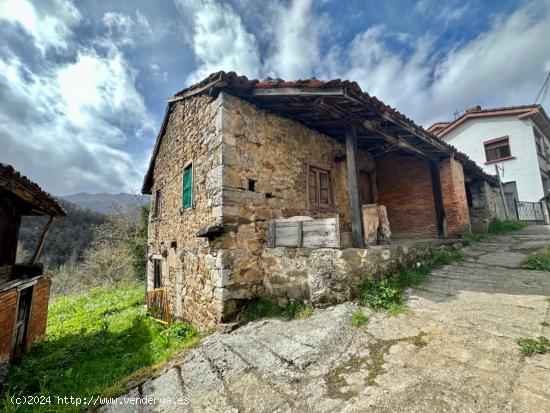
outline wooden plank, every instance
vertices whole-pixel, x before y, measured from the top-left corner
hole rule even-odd
[[[42,232],[37,245],[33,254],[30,260],[30,264],[34,264],[39,255],[46,237],[49,230],[52,225],[53,225],[55,218],[54,216],[50,216],[49,220],[48,221],[45,225]]]
[[[322,219],[310,221],[303,221],[303,247],[310,248],[338,248],[340,244],[338,222],[336,218],[332,218],[328,219]]]
[[[295,247],[299,246],[298,241],[299,243],[298,231],[301,231],[301,226],[298,221],[294,222],[276,222],[275,241],[275,246]]]
[[[346,126],[345,134],[346,138],[345,146],[346,150],[346,156],[348,176],[348,181],[349,199],[351,215],[352,233],[352,243],[353,247],[359,248],[363,247],[363,235],[361,213],[361,208],[359,196],[357,158],[357,143],[354,124],[350,120]]]

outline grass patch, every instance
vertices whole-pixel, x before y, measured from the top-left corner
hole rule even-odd
[[[86,293],[58,298],[50,302],[46,340],[35,345],[25,355],[20,365],[13,368],[8,379],[6,391],[8,395],[64,396],[87,397],[99,395],[113,395],[122,390],[123,383],[131,377],[143,373],[196,342],[200,337],[199,331],[187,323],[177,322],[166,328],[146,316],[143,304],[143,284],[128,284],[114,287],[93,289]],[[54,411],[69,411],[82,410],[87,406],[56,406]],[[0,400],[0,411],[19,411],[4,398],[4,406]]]
[[[518,230],[523,229],[529,225],[526,221],[512,220],[502,220],[494,219],[490,222],[487,233],[492,234],[506,234]]]
[[[350,322],[353,327],[360,327],[368,323],[368,318],[365,314],[362,309],[358,308],[353,311],[351,315]]]
[[[463,246],[469,246],[476,242],[482,241],[490,237],[490,235],[501,235],[525,228],[529,225],[527,222],[516,220],[505,220],[493,219],[489,225],[487,231],[483,232],[472,232],[469,227],[461,228],[459,231],[460,241]]]
[[[522,338],[518,339],[517,344],[518,344],[520,353],[525,357],[529,357],[538,354],[544,354],[550,351],[550,341],[546,337],[541,336],[536,339],[526,338]]]
[[[312,315],[314,310],[310,303],[293,302],[284,307],[279,306],[270,300],[265,298],[259,298],[248,303],[243,312],[244,319],[248,322],[267,317],[284,316],[292,319],[299,318],[303,319],[308,318]]]
[[[464,254],[459,250],[454,250],[450,251],[436,251],[427,262],[414,267],[407,267],[395,276],[385,280],[373,280],[367,279],[362,285],[359,296],[359,302],[375,310],[386,309],[391,316],[401,313],[405,308],[405,304],[402,297],[402,293],[405,289],[421,283],[432,270],[436,269],[455,261],[459,261],[464,259]]]
[[[550,271],[550,249],[544,249],[546,250],[539,251],[532,254],[527,258],[520,264],[520,268],[532,270]]]
[[[541,323],[540,321],[540,325],[544,326],[545,327],[550,326],[550,323],[546,322],[547,321],[542,321]]]

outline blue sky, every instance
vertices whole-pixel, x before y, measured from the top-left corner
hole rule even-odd
[[[550,68],[550,1],[400,1],[276,0],[272,1],[158,0],[77,1],[61,0],[0,0],[0,162],[8,162],[54,194],[63,195],[78,192],[133,192],[139,189],[169,95],[217,70],[232,70],[253,78],[280,77],[286,80],[309,77],[350,79],[424,126],[436,120],[451,119],[455,110],[462,110],[478,104],[485,107],[532,104]],[[550,96],[544,104],[548,112]]]

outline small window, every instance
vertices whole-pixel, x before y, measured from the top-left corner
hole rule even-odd
[[[187,209],[192,207],[193,191],[193,171],[192,164],[190,164],[183,170],[183,209]]]
[[[248,181],[248,190],[254,192],[256,191],[256,180],[250,179]]]
[[[161,260],[159,259],[153,259],[153,285],[154,289],[160,288],[162,285],[162,279]]]
[[[153,217],[157,217],[160,216],[161,212],[162,204],[162,194],[161,189],[157,189],[155,193],[154,203],[153,212]]]
[[[484,143],[487,162],[497,161],[502,159],[506,159],[511,157],[511,153],[509,143],[509,138],[505,137],[497,140],[494,140]]]
[[[308,181],[309,201],[311,206],[318,207],[328,207],[332,205],[332,192],[330,172],[329,171],[310,166],[308,173]]]

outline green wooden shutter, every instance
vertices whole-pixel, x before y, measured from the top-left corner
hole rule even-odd
[[[183,209],[192,207],[192,167],[191,165],[184,169],[183,184]]]

